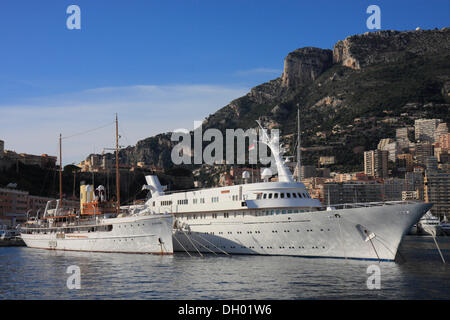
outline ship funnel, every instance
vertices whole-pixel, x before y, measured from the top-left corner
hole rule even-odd
[[[80,204],[81,214],[85,213],[84,212],[84,204],[88,203],[93,201],[94,197],[94,186],[92,185],[87,185],[83,182],[80,186]]]
[[[164,190],[160,183],[160,182],[157,176],[155,175],[147,175],[149,176],[145,176],[145,177],[147,184],[142,188],[149,190],[151,193],[152,197],[156,197],[159,196],[164,195]]]

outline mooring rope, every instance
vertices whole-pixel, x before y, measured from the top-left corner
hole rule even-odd
[[[204,245],[198,241],[194,239],[191,239],[194,241],[204,248],[213,253],[216,255],[218,254],[212,250],[208,248]]]
[[[191,243],[193,246],[197,251],[202,258],[203,256],[196,246],[195,245],[190,238],[186,233],[184,230],[181,230],[187,238]]]
[[[210,244],[220,251],[227,255],[231,255],[230,254],[216,246],[212,243],[198,234],[197,235],[197,236]]]
[[[192,256],[181,243],[176,237],[175,234],[173,234],[173,238],[177,241],[178,245],[179,243],[180,245],[191,258]]]
[[[437,248],[442,260],[445,265],[446,263],[446,262],[439,247],[435,237],[434,234],[435,233],[431,233],[432,236]]]

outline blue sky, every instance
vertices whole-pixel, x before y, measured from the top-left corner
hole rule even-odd
[[[449,25],[450,1],[320,1],[253,1],[248,0],[232,1],[197,0],[167,1],[42,0],[38,1],[2,0],[0,4],[0,139],[5,140],[6,148],[19,152],[56,154],[57,138],[60,131],[66,136],[111,122],[115,112],[119,113],[124,145],[135,144],[137,140],[162,132],[182,127],[190,129],[194,120],[201,120],[232,100],[244,94],[252,87],[281,75],[284,57],[291,51],[304,46],[332,48],[335,42],[351,35],[366,32],[367,7],[374,3],[381,7],[381,28],[400,30],[441,28]],[[67,139],[65,163],[81,160],[89,153],[112,145],[112,126],[92,135],[74,139]],[[81,9],[81,30],[66,29],[67,7],[76,3]]]

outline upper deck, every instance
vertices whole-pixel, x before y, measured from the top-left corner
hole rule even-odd
[[[321,204],[319,200],[311,198],[303,183],[295,182],[262,182],[257,183],[205,189],[177,192],[156,196],[148,200],[146,204],[153,212],[160,213],[168,212],[175,213],[205,212],[231,210],[238,210],[268,208],[312,207],[320,207]]]

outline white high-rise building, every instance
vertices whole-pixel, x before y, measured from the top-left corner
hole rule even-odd
[[[441,123],[437,126],[435,134],[435,142],[439,142],[440,137],[448,133],[448,128],[447,123]]]
[[[396,141],[398,144],[399,149],[402,150],[408,148],[410,144],[410,141],[408,137],[408,128],[406,127],[402,127],[404,128],[397,128],[396,131]]]
[[[415,139],[418,140],[423,141],[434,142],[436,130],[441,121],[440,119],[417,119],[419,120],[415,120],[415,125],[414,123],[415,131]]]
[[[394,162],[396,161],[397,156],[399,152],[399,146],[397,142],[392,139],[388,138],[386,139],[381,139],[379,143],[377,148],[380,150],[383,150],[388,152],[388,160]]]
[[[373,150],[364,152],[364,173],[369,176],[380,177],[387,177],[388,173],[388,152],[383,150]]]

